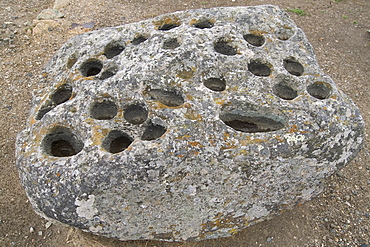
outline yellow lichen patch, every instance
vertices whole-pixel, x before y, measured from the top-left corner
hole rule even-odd
[[[156,21],[153,22],[153,23],[156,27],[157,30],[164,26],[165,25],[174,25],[179,26],[181,23],[179,18],[175,16],[169,17],[171,16],[168,16],[160,20]]]
[[[176,106],[173,107],[169,106],[163,104],[158,101],[155,101],[156,104],[152,104],[152,109],[153,107],[156,111],[157,110],[165,108],[175,109],[179,109],[185,106],[185,103],[184,105]]]
[[[227,232],[232,235],[236,234],[239,230],[235,228],[232,229]]]
[[[193,147],[200,147],[200,148],[204,147],[201,143],[194,141],[189,141],[188,144]]]
[[[108,133],[109,131],[109,129],[102,129],[100,125],[92,125],[92,145],[101,145],[103,140]]]
[[[190,120],[200,120],[198,121],[202,120],[202,116],[195,111],[190,108],[187,108],[187,111],[184,115],[184,117]]]
[[[192,68],[189,69],[185,69],[177,72],[177,77],[179,77],[183,79],[189,79],[193,77],[196,70],[193,66]]]
[[[298,132],[298,126],[296,125],[292,125],[292,126],[289,131],[289,133],[293,133]]]
[[[255,138],[257,139],[242,140],[239,141],[240,144],[245,146],[251,144],[261,143],[267,141],[263,139]]]
[[[268,32],[267,31],[257,30],[250,30],[250,33],[257,36],[262,36],[263,34],[267,34]]]
[[[284,142],[286,140],[283,138],[279,135],[275,135],[274,138],[280,142]]]

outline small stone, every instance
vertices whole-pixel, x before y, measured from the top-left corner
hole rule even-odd
[[[45,225],[46,229],[50,228],[52,224],[51,220],[50,222],[49,220]]]
[[[270,243],[273,241],[273,237],[267,237],[266,241]]]
[[[41,236],[43,235],[43,232],[42,231],[38,231],[38,235]]]
[[[60,26],[60,23],[58,21],[54,20],[34,20],[35,26],[32,30],[33,35],[41,35],[46,33],[50,31],[49,30],[50,28],[54,29],[59,26]]]
[[[60,9],[65,7],[69,5],[70,4],[70,0],[55,0],[54,4],[53,9]]]
[[[63,12],[62,14],[58,9],[45,9],[41,11],[41,12],[37,17],[38,20],[51,20],[61,18],[65,17],[64,16]]]
[[[34,228],[32,227],[31,226],[29,232],[32,233],[34,232]]]

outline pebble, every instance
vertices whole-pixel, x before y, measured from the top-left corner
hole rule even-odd
[[[41,12],[37,17],[38,20],[50,20],[54,19],[63,18],[64,16],[64,14],[63,13],[56,9],[45,9],[41,11]]]
[[[273,237],[267,237],[266,241],[270,243],[271,242],[273,241]]]
[[[31,226],[29,232],[32,233],[34,232],[34,228],[32,227]]]

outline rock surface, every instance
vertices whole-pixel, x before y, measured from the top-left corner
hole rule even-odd
[[[312,198],[322,191],[321,180],[329,176],[352,159],[359,150],[363,141],[363,121],[357,108],[319,68],[311,46],[303,33],[281,10],[273,6],[257,6],[183,11],[132,24],[100,30],[80,35],[66,43],[46,67],[43,80],[48,86],[36,95],[27,129],[20,133],[17,140],[17,161],[21,179],[30,200],[36,211],[46,218],[68,224],[96,234],[123,239],[156,239],[170,241],[197,240],[229,236],[252,224]]]

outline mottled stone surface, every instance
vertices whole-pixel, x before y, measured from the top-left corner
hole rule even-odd
[[[46,67],[42,83],[47,87],[36,95],[27,128],[19,134],[17,141],[17,162],[21,179],[31,203],[37,212],[46,218],[68,224],[96,234],[127,240],[134,239],[156,239],[170,241],[197,240],[229,236],[250,225],[311,199],[322,191],[321,182],[353,158],[362,146],[364,123],[357,108],[348,97],[338,90],[332,79],[319,68],[312,48],[301,29],[297,28],[284,12],[272,5],[254,7],[219,8],[178,12],[123,26],[104,29],[80,35],[67,42]]]

